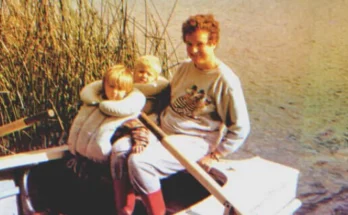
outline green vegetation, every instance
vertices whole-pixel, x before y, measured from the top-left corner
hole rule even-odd
[[[93,1],[81,0],[72,1],[68,0],[51,1],[47,0],[32,1],[28,0],[0,0],[0,39],[0,125],[7,124],[25,116],[29,116],[48,109],[55,109],[57,117],[53,120],[47,120],[31,127],[0,138],[0,155],[12,154],[25,151],[50,147],[64,143],[63,134],[67,133],[80,104],[79,97],[79,91],[85,84],[101,78],[102,72],[111,65],[117,63],[123,63],[131,67],[138,55],[151,54],[157,55],[161,59],[165,76],[169,76],[169,66],[177,63],[177,58],[173,62],[167,54],[167,48],[169,37],[165,37],[166,27],[170,19],[165,23],[159,19],[161,26],[156,20],[149,10],[145,9],[145,16],[146,24],[142,25],[129,13],[126,1],[119,0],[109,1],[101,1],[98,10],[92,5]],[[146,44],[139,44],[140,38]]]

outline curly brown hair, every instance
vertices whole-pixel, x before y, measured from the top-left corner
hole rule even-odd
[[[197,30],[207,30],[209,33],[209,42],[217,44],[219,41],[220,33],[219,22],[215,20],[214,16],[211,14],[196,14],[198,15],[191,16],[183,23],[182,28],[182,36],[184,43],[185,41],[185,36],[194,32]]]

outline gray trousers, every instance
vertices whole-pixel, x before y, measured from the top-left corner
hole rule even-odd
[[[142,153],[134,154],[130,154],[131,144],[130,137],[123,137],[114,143],[111,158],[111,172],[113,179],[119,179],[123,177],[128,177],[136,191],[145,194],[156,192],[161,189],[160,180],[185,169],[175,157],[171,155],[153,135],[151,135],[149,144]],[[210,146],[208,141],[201,137],[182,135],[172,135],[167,137],[170,142],[174,143],[175,148],[190,160],[196,162],[210,151]]]

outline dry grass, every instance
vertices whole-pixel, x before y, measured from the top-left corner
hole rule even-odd
[[[131,66],[139,55],[152,54],[159,56],[162,61],[165,76],[169,74],[169,66],[177,62],[170,62],[167,52],[167,47],[170,42],[170,38],[166,36],[166,27],[170,19],[165,22],[160,20],[160,26],[153,15],[146,9],[146,25],[140,25],[135,18],[130,16],[126,1],[119,0],[109,1],[102,1],[98,12],[88,0],[78,0],[74,1],[64,0],[55,1],[43,0],[39,1],[21,0],[0,0],[0,39],[0,71],[0,124],[6,124],[25,116],[29,116],[52,107],[56,112],[58,118],[40,123],[31,128],[25,129],[7,136],[0,138],[0,155],[11,154],[36,149],[49,147],[61,144],[62,134],[67,132],[80,104],[79,97],[79,91],[85,84],[100,78],[103,71],[112,64],[121,63]],[[140,46],[135,35],[140,35],[144,36],[145,45]]]

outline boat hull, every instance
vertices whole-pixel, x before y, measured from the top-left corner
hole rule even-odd
[[[0,173],[0,189],[3,195],[0,199],[0,209],[7,207],[5,212],[0,210],[1,214],[29,214],[40,212],[44,214],[106,214],[115,214],[113,200],[112,183],[108,168],[100,164],[88,169],[95,169],[86,177],[79,177],[73,169],[67,167],[67,162],[71,157],[66,155],[67,147],[63,146],[52,149],[48,149],[1,158]],[[248,215],[262,214],[273,215],[288,215],[293,213],[301,206],[301,202],[296,198],[296,194],[299,171],[295,169],[257,157],[243,160],[223,160],[214,166],[210,174],[228,195],[239,214]],[[168,214],[175,214],[179,215],[190,214],[208,215],[213,214],[235,214],[233,210],[226,211],[224,206],[201,185],[193,176],[186,172],[181,172],[161,181]],[[138,198],[134,214],[144,214],[145,210],[140,198]],[[16,195],[16,207],[8,208],[14,201]],[[9,187],[2,189],[3,184]]]
[[[86,179],[79,178],[71,169],[66,168],[64,160],[57,160],[55,161],[47,162],[31,168],[27,173],[27,179],[24,183],[25,191],[23,194],[26,198],[24,202],[27,211],[34,212],[46,212],[56,214],[103,214],[115,214],[114,208],[112,186],[111,178],[106,173],[103,177],[91,176]],[[191,206],[209,196],[208,191],[194,179],[191,175],[186,172],[182,172],[161,181],[163,193],[167,208],[167,211],[171,214],[181,211]],[[140,198],[137,198],[137,202],[134,214],[144,214],[145,209],[141,202]]]

